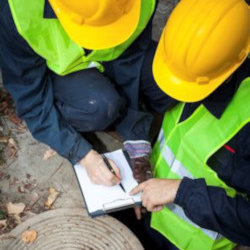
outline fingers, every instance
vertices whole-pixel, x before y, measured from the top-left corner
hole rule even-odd
[[[120,178],[117,177],[112,173],[111,172],[107,167],[103,161],[101,165],[100,163],[98,174],[98,177],[101,182],[99,183],[101,184],[109,186],[112,186],[117,184],[120,183]]]
[[[147,181],[145,182],[143,182],[135,187],[135,188],[130,191],[130,195],[134,195],[140,192],[144,192],[143,191],[147,183]]]
[[[115,172],[115,174],[118,178],[119,179],[121,180],[121,177],[120,170],[112,160],[108,160],[112,167]]]
[[[113,161],[109,160],[109,161],[111,165],[114,170],[115,174],[112,173],[107,166],[103,160],[103,158],[99,153],[94,150],[90,150],[88,154],[80,161],[80,164],[86,168],[88,175],[93,183],[98,184],[109,186],[115,185],[121,182],[120,172],[118,168],[114,163]]]
[[[92,182],[96,184],[99,184],[107,186],[112,186],[117,184],[120,183],[121,180],[115,175],[111,172],[101,157],[99,159],[95,168],[90,169],[90,173],[89,175]]]
[[[134,206],[134,209],[137,220],[141,220],[142,216],[142,208],[140,206],[136,206],[135,208]]]
[[[93,183],[103,185],[110,186],[114,185],[114,181],[115,182],[113,179],[114,177],[108,173],[106,173],[105,169],[103,169],[100,167],[98,171],[97,171],[91,176],[90,177],[90,178]]]
[[[153,212],[157,212],[163,209],[165,207],[162,205],[156,204],[152,201],[150,199],[146,199],[142,197],[142,202],[143,206],[148,210],[146,211]]]
[[[159,212],[160,211],[165,207],[161,206],[157,206],[153,207],[152,213],[153,212]]]

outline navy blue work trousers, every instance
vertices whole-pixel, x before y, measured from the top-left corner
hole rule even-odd
[[[109,62],[103,63],[105,70],[104,74],[93,68],[84,70],[64,76],[53,75],[53,81],[55,102],[58,109],[64,118],[68,122],[79,132],[102,131],[106,129],[113,123],[116,129],[124,140],[138,140],[140,139],[149,140],[149,131],[152,120],[152,116],[148,111],[142,110],[140,103],[141,97],[145,105],[158,112],[164,112],[171,104],[172,100],[159,89],[154,80],[152,73],[152,62],[157,44],[152,41],[143,48],[139,48],[133,47],[116,60]]]

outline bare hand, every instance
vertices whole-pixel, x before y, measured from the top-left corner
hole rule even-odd
[[[134,195],[140,192],[142,192],[142,193],[141,197],[143,206],[149,211],[154,212],[159,211],[163,208],[165,204],[173,203],[175,199],[181,180],[163,179],[151,179],[149,180],[144,182],[140,184],[136,187],[130,192],[130,195]]]
[[[100,154],[93,150],[91,150],[80,162],[81,165],[84,166],[87,171],[88,175],[93,183],[97,184],[101,184],[107,186],[112,186],[120,183],[121,180],[119,168],[117,167],[113,161],[109,160],[110,163],[116,174],[116,176],[110,172],[110,171],[104,162],[102,157]]]
[[[135,215],[137,220],[141,220],[147,213],[146,209],[144,207],[140,206],[135,206],[134,209]]]

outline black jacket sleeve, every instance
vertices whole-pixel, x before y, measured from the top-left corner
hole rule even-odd
[[[220,233],[229,239],[239,244],[250,246],[250,166],[250,123],[248,123],[226,144],[234,151],[230,150],[225,147],[220,148],[215,154],[210,157],[208,164],[227,185],[233,188],[240,194],[233,198],[228,196],[223,188],[208,186],[203,178],[194,180],[184,178],[177,193],[177,196],[175,202],[183,208],[187,216],[194,222],[200,226]],[[244,67],[238,72],[239,74],[240,82],[249,75],[249,60],[247,60]]]
[[[188,178],[184,178],[182,181],[176,196],[175,203],[181,206],[184,210],[186,215],[194,222],[200,226],[220,233],[229,239],[239,244],[250,246],[250,204],[249,200],[241,195],[237,195],[236,197],[232,198],[227,195],[224,189],[216,187],[207,186],[204,179],[200,179],[192,180]]]
[[[91,149],[91,145],[78,134],[63,118],[54,106],[53,87],[52,81],[45,60],[39,56],[33,51],[22,37],[18,34],[9,9],[8,1],[2,0],[0,6],[0,66],[2,70],[4,84],[6,88],[12,96],[15,102],[18,114],[21,118],[25,120],[29,129],[34,137],[38,140],[48,145],[60,154],[68,159],[74,164],[77,162]]]

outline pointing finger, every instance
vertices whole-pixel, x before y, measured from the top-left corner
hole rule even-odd
[[[138,185],[133,189],[130,191],[130,195],[134,195],[138,193],[143,191],[145,187],[146,183],[147,182],[144,182]]]
[[[163,206],[159,205],[160,206],[156,206],[153,208],[153,212],[157,212],[163,209]]]

